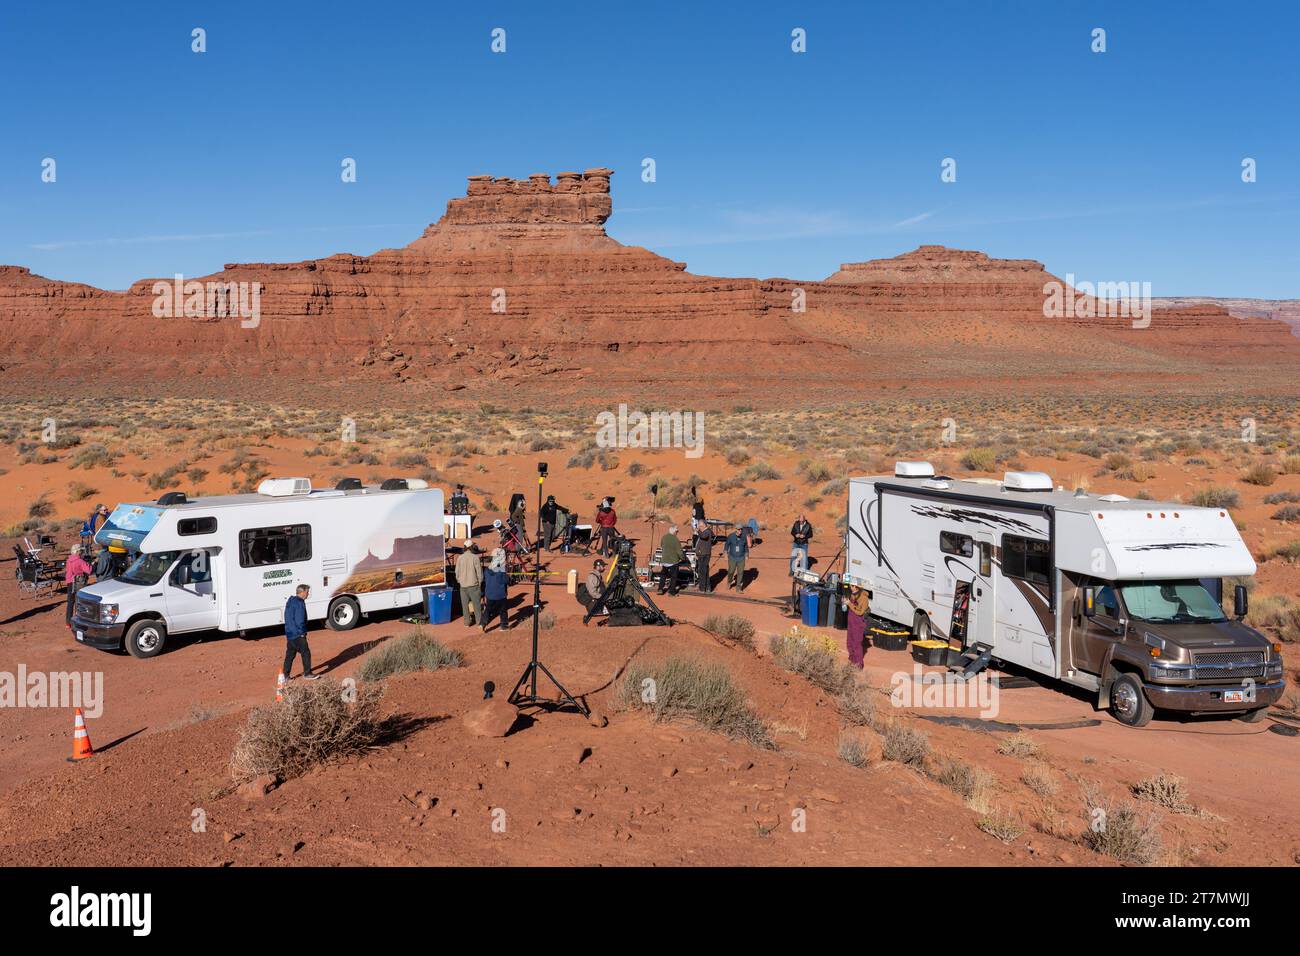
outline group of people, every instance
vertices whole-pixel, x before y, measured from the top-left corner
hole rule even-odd
[[[72,547],[64,566],[64,580],[67,597],[65,620],[70,628],[74,610],[76,595],[80,589],[90,582],[92,575],[96,583],[105,581],[121,576],[130,558],[124,549],[101,545],[96,552],[93,548],[94,537],[110,514],[109,509],[102,503],[97,505],[83,524],[80,533],[80,543]]]
[[[509,630],[512,626],[509,620],[507,555],[504,548],[494,548],[486,569],[483,564],[481,549],[472,540],[468,540],[456,560],[454,567],[462,608],[464,624],[468,627],[479,625],[485,634],[491,621],[498,620],[498,630]]]

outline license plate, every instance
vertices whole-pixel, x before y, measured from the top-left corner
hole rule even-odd
[[[1247,701],[1246,692],[1242,690],[1223,691],[1223,701],[1226,703],[1242,703]]]
[[[76,630],[76,640],[84,642],[85,637],[84,636],[84,632],[80,630]]]

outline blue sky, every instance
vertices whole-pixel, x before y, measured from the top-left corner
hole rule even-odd
[[[1097,281],[1150,281],[1153,294],[1300,297],[1300,99],[1297,3],[1031,2],[495,4],[491,3],[171,2],[9,3],[0,26],[0,263],[27,265],[40,274],[118,289],[143,277],[207,274],[230,262],[287,261],[405,245],[478,173],[515,176],[599,166],[615,168],[612,237],[671,256],[701,274],[816,279],[846,262],[891,256],[930,242],[1043,261],[1056,274]],[[342,158],[357,159],[358,182],[340,182]],[[791,52],[791,29],[807,31],[807,53]],[[207,30],[207,53],[190,51],[194,27]],[[41,183],[43,158],[57,161],[57,183]],[[1244,157],[1257,160],[1258,182],[1240,180]],[[489,50],[494,27],[506,29],[506,53]],[[940,163],[957,160],[957,181],[941,183]],[[1093,28],[1106,29],[1106,53],[1091,52]],[[656,160],[657,182],[639,176],[645,156]]]

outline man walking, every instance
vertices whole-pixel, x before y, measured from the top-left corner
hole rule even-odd
[[[790,572],[792,576],[796,569],[801,570],[807,570],[809,561],[809,544],[814,530],[804,514],[800,514],[791,529],[792,543]]]
[[[483,571],[477,545],[471,541],[467,541],[463,551],[457,558],[455,564],[455,572],[459,591],[465,626],[484,625],[484,619],[481,601],[483,578]]]
[[[310,586],[301,583],[296,589],[295,594],[288,599],[284,613],[284,626],[287,645],[283,669],[285,680],[289,679],[295,656],[300,656],[302,660],[304,679],[313,680],[318,678],[312,673],[311,654],[307,639],[307,612],[305,602],[310,592]]]
[[[737,587],[743,592],[745,585],[745,568],[749,547],[747,530],[742,527],[736,527],[727,537],[725,543],[725,549],[728,561],[728,589],[733,589]]]
[[[697,526],[695,542],[696,562],[696,576],[697,586],[700,591],[706,593],[711,591],[710,573],[711,554],[715,541],[715,537],[712,527],[704,521],[700,521]]]
[[[555,532],[558,506],[553,495],[549,495],[540,510],[541,528],[541,540],[538,544],[539,548],[543,548],[549,552]]]

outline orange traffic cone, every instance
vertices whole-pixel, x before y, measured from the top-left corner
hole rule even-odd
[[[94,753],[88,735],[81,708],[75,708],[73,752],[68,761],[74,762],[90,758]]]
[[[283,702],[283,696],[286,683],[286,675],[281,671],[277,676],[276,695],[276,702]]]

